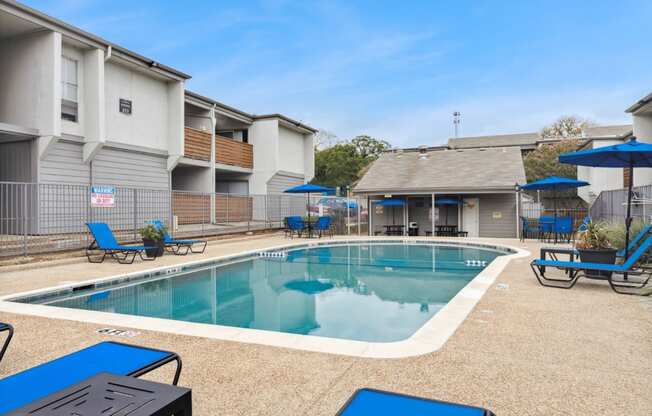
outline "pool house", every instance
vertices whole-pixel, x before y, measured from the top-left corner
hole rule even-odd
[[[525,173],[520,149],[515,147],[460,149],[422,146],[418,148],[392,150],[384,153],[370,168],[353,189],[354,194],[368,197],[369,207],[369,235],[386,235],[496,237],[509,238],[518,236],[518,193],[516,184],[525,182]]]

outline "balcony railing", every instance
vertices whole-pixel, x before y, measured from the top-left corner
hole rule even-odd
[[[250,144],[241,142],[228,138],[216,136],[215,141],[216,162],[218,163],[235,166],[252,169],[253,167],[253,146]]]
[[[189,127],[185,127],[185,138],[184,153],[185,157],[192,159],[206,161],[210,161],[211,157],[211,133],[193,128]]]

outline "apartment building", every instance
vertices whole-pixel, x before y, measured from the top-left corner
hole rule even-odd
[[[279,114],[255,116],[185,90],[184,83],[190,76],[130,51],[13,1],[0,0],[0,163],[0,181],[85,184],[103,184],[209,192],[252,193],[280,192],[285,186],[306,182],[314,176],[314,162],[312,136],[317,130]]]

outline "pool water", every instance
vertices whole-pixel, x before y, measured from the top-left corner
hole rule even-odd
[[[218,263],[201,269],[100,289],[80,291],[58,297],[42,299],[37,302],[55,306],[202,323],[374,342],[392,342],[408,338],[443,307],[475,276],[496,257],[505,253],[480,248],[426,244],[370,244],[366,243],[302,248],[288,251],[281,257],[253,256],[224,264]]]

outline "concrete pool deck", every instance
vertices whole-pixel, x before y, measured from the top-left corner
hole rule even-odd
[[[652,383],[652,299],[617,295],[603,282],[580,281],[571,291],[540,287],[529,268],[529,257],[510,262],[464,322],[439,351],[421,356],[398,359],[376,359],[351,357],[140,330],[138,335],[124,341],[177,351],[185,361],[180,384],[192,388],[195,415],[333,415],[357,387],[371,387],[488,407],[499,415],[577,415],[590,414],[613,415],[651,415],[652,409],[649,387]],[[0,312],[0,321],[12,322],[17,333],[0,367],[1,377],[99,341],[117,338],[95,333],[102,325],[13,314]],[[42,264],[43,268],[0,272],[0,296],[151,268],[153,263],[138,262],[128,267],[111,262],[95,265],[81,262],[61,265]],[[156,266],[169,265],[283,244],[285,238],[273,236],[215,242],[205,254],[185,257],[166,256],[156,262]],[[476,239],[481,242],[515,246],[538,254],[539,243],[513,240]],[[171,381],[171,370],[152,373],[152,379]]]

